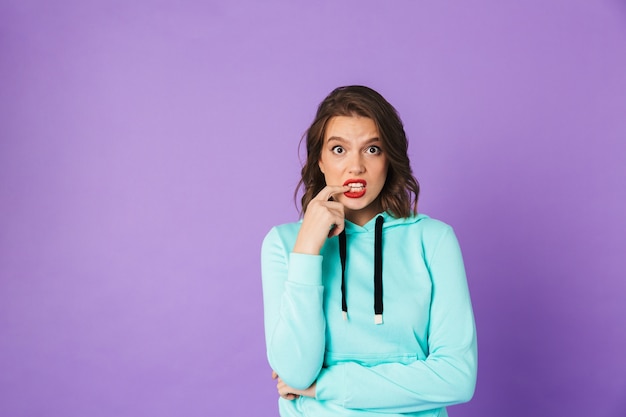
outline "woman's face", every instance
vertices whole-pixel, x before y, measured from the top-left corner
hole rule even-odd
[[[364,225],[381,211],[379,196],[386,181],[388,166],[388,162],[383,150],[379,132],[373,120],[367,117],[337,116],[330,119],[327,124],[320,156],[319,167],[323,174],[327,185],[350,185],[352,189],[333,198],[344,205],[346,218],[355,224]]]

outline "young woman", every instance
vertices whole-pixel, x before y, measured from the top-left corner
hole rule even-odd
[[[394,108],[376,91],[361,85],[337,88],[321,103],[306,136],[307,159],[299,186],[305,188],[302,200],[303,219],[299,222],[274,227],[265,238],[262,249],[262,267],[267,353],[278,386],[280,416],[447,416],[446,406],[467,401],[472,397],[476,381],[477,359],[475,324],[459,245],[451,227],[417,212],[418,184],[412,174],[407,152],[408,145],[402,122]]]

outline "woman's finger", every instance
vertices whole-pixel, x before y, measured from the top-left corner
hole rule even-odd
[[[324,201],[328,201],[332,196],[346,192],[349,188],[349,186],[336,186],[328,185],[318,193],[313,199],[314,200]]]
[[[343,230],[344,224],[344,206],[339,202],[327,200],[333,195],[347,191],[348,187],[338,186],[327,186],[314,197],[309,204],[303,218],[302,224],[292,251],[298,253],[319,255],[320,251],[329,235],[338,234]]]

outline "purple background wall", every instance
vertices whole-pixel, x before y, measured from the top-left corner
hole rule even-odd
[[[480,368],[475,399],[449,410],[455,417],[553,415],[609,417],[626,415],[626,280],[626,221],[626,3],[617,0],[445,1],[132,1],[0,1],[0,416],[275,416],[276,396],[264,350],[259,260],[260,242],[270,226],[298,218],[291,197],[299,172],[297,144],[320,100],[337,85],[360,83],[375,87],[396,106],[405,121],[415,173],[423,186],[420,210],[454,225],[464,250],[479,331]]]

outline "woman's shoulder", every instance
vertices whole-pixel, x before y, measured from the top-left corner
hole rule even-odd
[[[404,218],[392,218],[388,223],[389,227],[399,226],[406,227],[413,230],[419,230],[423,233],[438,235],[451,231],[452,227],[443,221],[433,218],[426,214],[422,213],[418,213]]]
[[[416,215],[405,218],[403,223],[406,227],[398,227],[398,233],[394,235],[396,240],[404,242],[404,245],[416,245],[421,248],[424,259],[428,262],[433,259],[434,255],[442,245],[448,247],[449,245],[458,246],[456,235],[452,227],[448,224],[442,221],[421,213]]]
[[[302,219],[294,222],[285,223],[273,226],[267,234],[271,234],[272,232],[280,234],[293,234],[293,233],[297,234],[302,224]]]
[[[277,225],[272,227],[267,233],[264,239],[264,243],[273,242],[290,242],[295,240],[300,229],[302,222],[300,219],[299,221]]]
[[[438,246],[442,241],[450,239],[454,240],[456,237],[453,228],[448,224],[440,220],[431,217],[422,213],[411,215],[411,216],[399,219],[395,219],[389,222],[390,229],[390,235],[394,241],[417,244],[426,252]]]

